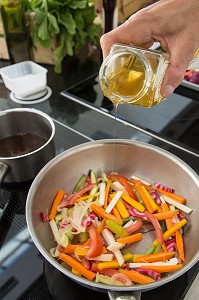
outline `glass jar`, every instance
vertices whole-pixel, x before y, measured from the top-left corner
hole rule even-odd
[[[130,45],[114,44],[112,47],[109,55],[103,62],[100,69],[99,76],[100,83],[105,96],[107,97],[115,104],[129,103],[149,108],[165,99],[161,96],[161,87],[164,76],[169,63],[169,54],[167,53],[155,50],[138,48]]]

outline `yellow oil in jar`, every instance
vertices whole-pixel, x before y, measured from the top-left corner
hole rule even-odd
[[[110,60],[105,62],[102,66],[100,74],[100,81],[101,87],[105,96],[111,100],[115,104],[122,104],[127,103],[135,105],[149,108],[164,100],[160,92],[164,73],[168,65],[168,61],[159,58],[162,56],[153,52],[151,54],[148,50],[147,56],[144,62],[136,52],[135,56],[133,53],[127,54],[127,53],[119,55],[116,53],[114,58],[114,51],[110,56]]]

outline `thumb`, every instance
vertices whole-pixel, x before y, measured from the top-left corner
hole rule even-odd
[[[166,98],[168,98],[173,92],[181,83],[184,78],[184,75],[192,59],[193,59],[194,53],[193,49],[187,49],[187,45],[182,44],[178,43],[176,47],[177,48],[170,49],[171,56],[169,65],[165,75],[162,87],[162,95]]]

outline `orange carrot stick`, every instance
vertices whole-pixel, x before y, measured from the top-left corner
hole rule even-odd
[[[127,244],[135,242],[142,240],[142,233],[138,233],[127,237],[117,239],[117,242],[123,244]]]
[[[76,249],[76,248],[81,247],[81,245],[75,244],[70,244],[65,248],[64,249],[64,253],[69,254],[74,254],[74,253]]]
[[[56,195],[52,205],[51,210],[49,216],[49,220],[50,220],[54,219],[56,214],[57,214],[57,207],[61,202],[63,198],[64,194],[64,191],[60,189],[59,188],[57,195]]]
[[[185,225],[186,225],[187,221],[186,219],[182,219],[181,221],[172,226],[172,228],[171,228],[164,233],[163,236],[165,241],[167,241],[169,238],[171,236],[178,230]]]
[[[145,284],[150,283],[155,281],[155,280],[149,277],[139,273],[139,272],[133,270],[129,270],[119,269],[118,271],[123,274],[127,276],[131,281],[138,283]]]
[[[153,262],[164,261],[169,259],[174,256],[175,252],[173,251],[169,251],[165,252],[160,252],[152,254],[145,255],[134,258],[134,262]]]
[[[173,226],[172,219],[170,218],[168,218],[165,220],[167,229],[168,230]],[[168,204],[165,202],[166,203],[161,203],[162,211],[164,212],[168,212],[169,210]]]
[[[105,194],[104,209],[106,209],[107,208],[108,198],[109,191],[111,186],[111,180],[108,180],[105,190]]]
[[[181,264],[176,264],[178,265],[164,266],[145,266],[147,265],[141,266],[141,269],[147,269],[160,273],[165,273],[174,271],[179,269],[182,268],[183,265]]]
[[[156,218],[158,220],[164,220],[172,217],[178,214],[179,212],[179,210],[175,210],[171,211],[164,212],[160,213],[157,213],[153,214]]]
[[[157,191],[162,194],[182,204],[184,204],[186,201],[186,199],[174,193],[167,192],[158,188]]]
[[[140,182],[136,182],[138,183],[135,183],[136,188],[138,191],[147,209],[151,214],[152,212],[153,214],[154,210],[151,205],[148,199],[145,195],[144,190],[143,192],[142,186]]]
[[[70,266],[72,268],[73,268],[89,280],[93,280],[96,275],[97,274],[92,271],[88,270],[80,263],[70,256],[63,253],[60,253],[59,255],[59,259],[60,259]]]
[[[94,210],[92,211],[96,212],[97,215],[105,219],[112,220],[113,220],[118,223],[121,224],[121,220],[116,219],[115,216],[114,216],[111,214],[109,214],[103,209],[96,204],[94,203],[93,202],[90,206],[91,210]]]
[[[177,229],[176,234],[176,243],[178,254],[181,260],[183,261],[185,260],[184,249],[184,245],[182,235],[179,229],[178,231]]]

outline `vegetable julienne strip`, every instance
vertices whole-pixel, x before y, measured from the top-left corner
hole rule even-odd
[[[140,256],[134,259],[134,262],[151,262],[164,261],[169,259],[175,255],[175,252],[159,252],[159,253],[144,255],[145,256]]]
[[[123,244],[127,244],[135,242],[142,240],[142,233],[138,233],[124,238],[121,238],[117,239],[117,242]]]
[[[152,270],[160,273],[165,273],[170,272],[181,269],[183,265],[181,264],[176,264],[178,265],[164,266],[147,266],[145,265],[140,267],[140,268]]]
[[[73,268],[85,277],[90,280],[93,280],[95,278],[96,274],[97,273],[91,272],[93,271],[88,270],[82,266],[83,265],[70,256],[66,254],[62,253],[59,254],[59,259],[60,259],[66,263],[71,267]]]
[[[139,272],[132,270],[127,270],[119,269],[119,273],[120,271],[123,275],[124,274],[130,279],[134,282],[140,283],[141,284],[145,284],[154,282],[155,280],[149,277],[139,273]]]
[[[91,198],[95,198],[95,197],[99,196],[99,192],[94,194],[83,196],[81,197],[76,199],[75,202],[78,202],[86,200]]]
[[[172,217],[178,214],[180,212],[177,210],[173,210],[175,211],[168,211],[166,212],[153,214],[156,219],[159,220],[164,220]]]
[[[107,219],[113,220],[119,223],[120,225],[121,223],[121,221],[115,218],[113,215],[109,214],[103,209],[96,204],[94,203],[93,202],[90,206],[91,209],[97,214],[101,217]]]
[[[173,227],[166,231],[163,235],[165,241],[169,239],[170,237],[171,236],[179,229],[184,226],[187,222],[187,221],[188,220],[184,219],[174,225]]]
[[[138,191],[143,201],[144,202],[147,209],[150,213],[153,213],[154,211],[153,207],[152,207],[150,202],[149,201],[149,200],[146,196],[143,189],[141,188],[143,187],[140,182],[136,182],[138,183],[135,183],[136,188]]]
[[[183,261],[185,260],[184,249],[184,245],[182,235],[180,231],[178,229],[176,232],[176,244],[178,253],[181,260]]]
[[[167,229],[168,230],[173,226],[172,221],[172,219],[170,218],[168,218],[165,220]],[[165,203],[161,203],[161,208],[162,206],[163,213],[165,213],[169,211],[169,208],[166,202]]]
[[[59,189],[57,194],[54,200],[50,211],[49,218],[50,220],[54,219],[57,212],[57,207],[61,202],[64,196],[64,191],[61,189]]]
[[[111,185],[111,180],[108,180],[105,191],[105,199],[104,204],[104,208],[105,210],[108,204],[108,197]]]
[[[124,193],[122,195],[123,200],[124,200],[139,211],[142,212],[144,212],[145,208],[145,207],[135,200],[131,198],[131,197]]]

